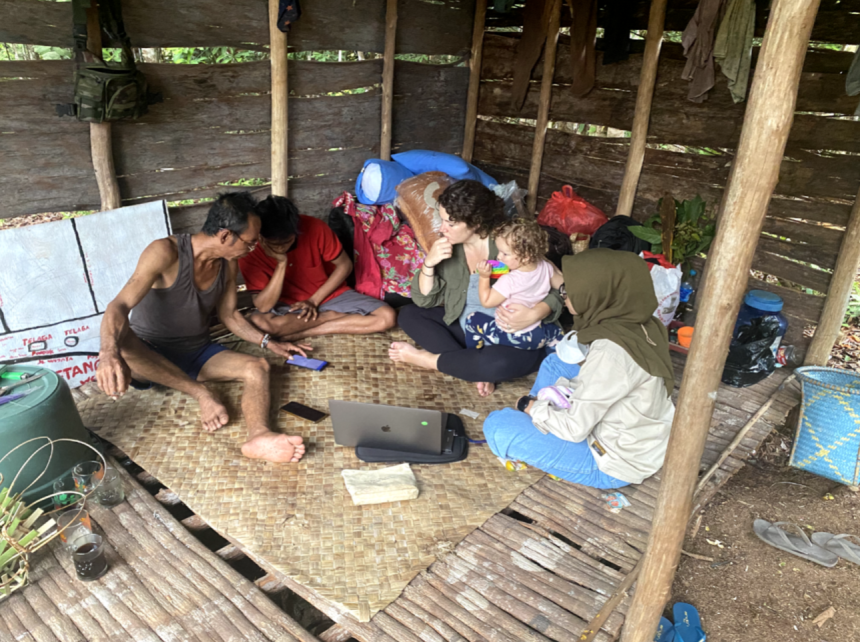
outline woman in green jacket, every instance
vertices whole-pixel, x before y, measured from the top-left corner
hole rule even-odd
[[[495,382],[521,377],[537,370],[546,354],[545,350],[522,350],[508,346],[488,345],[479,350],[466,348],[464,325],[467,316],[476,311],[496,315],[501,328],[508,332],[517,332],[537,322],[554,323],[562,311],[563,301],[555,290],[541,302],[530,308],[516,304],[488,311],[480,305],[476,267],[479,262],[496,258],[498,252],[491,233],[506,222],[502,200],[478,181],[464,180],[451,185],[439,198],[439,212],[442,219],[441,238],[433,244],[412,284],[412,304],[400,309],[398,320],[400,326],[423,350],[405,342],[392,342],[389,353],[391,359],[434,370],[465,380],[475,382],[480,396],[487,396],[495,390]]]

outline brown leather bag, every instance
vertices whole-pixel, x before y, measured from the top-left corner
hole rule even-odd
[[[397,206],[413,230],[419,244],[424,251],[428,252],[433,243],[441,236],[439,231],[441,224],[441,219],[438,213],[438,198],[447,187],[455,181],[443,172],[434,171],[420,174],[401,182],[396,189],[398,195],[396,201]]]

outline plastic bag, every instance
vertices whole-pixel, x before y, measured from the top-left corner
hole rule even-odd
[[[504,213],[510,219],[519,217],[524,219],[525,215],[524,199],[527,194],[527,190],[518,187],[516,181],[509,181],[511,182],[497,185],[491,189],[496,195],[503,199],[504,203]]]
[[[655,255],[648,252],[644,252],[639,255],[647,261],[658,302],[658,306],[654,314],[665,326],[669,326],[673,320],[680,301],[680,292],[683,275],[681,268],[666,261],[664,255]]]
[[[746,387],[757,383],[772,374],[775,368],[775,358],[771,347],[779,332],[779,320],[772,316],[765,316],[754,319],[739,330],[737,338],[732,341],[722,376],[722,382],[735,387]]]
[[[577,195],[570,185],[565,185],[560,192],[554,192],[550,200],[546,203],[537,220],[538,224],[551,226],[563,232],[569,236],[575,233],[582,233],[591,235],[609,220],[606,215],[598,208]]]

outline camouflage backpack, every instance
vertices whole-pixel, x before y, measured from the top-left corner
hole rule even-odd
[[[100,27],[113,43],[119,44],[121,48],[121,62],[107,62],[87,51],[87,11],[91,0],[72,0],[76,66],[75,73],[75,103],[70,105],[58,106],[59,115],[74,115],[81,121],[98,123],[126,119],[137,119],[147,112],[149,104],[156,102],[147,90],[147,83],[143,74],[136,68],[130,42],[123,25],[120,0],[100,0],[98,10]]]

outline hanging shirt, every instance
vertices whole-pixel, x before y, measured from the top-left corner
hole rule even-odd
[[[717,33],[714,45],[714,57],[720,65],[722,73],[728,78],[730,93],[735,103],[744,102],[746,95],[752,58],[752,44],[755,26],[755,0],[728,0],[725,15]]]
[[[691,81],[688,93],[688,99],[693,102],[700,103],[707,99],[708,93],[715,83],[714,50],[714,40],[723,0],[701,0],[692,18],[685,29],[682,36],[682,44],[687,62],[682,74],[682,79]]]
[[[855,54],[846,77],[846,92],[848,96],[854,96],[860,94],[860,49]],[[859,103],[855,113],[855,117],[860,117],[860,105]]]
[[[582,97],[586,95],[594,88],[596,80],[596,55],[595,50],[597,22],[597,0],[572,0],[569,4],[572,15],[572,24],[570,32],[570,53],[572,80],[570,90],[575,97]]]

